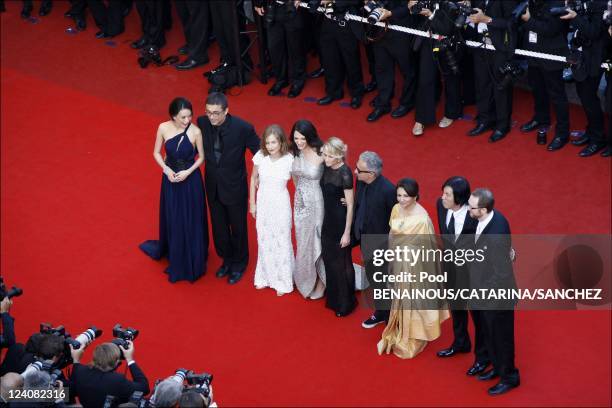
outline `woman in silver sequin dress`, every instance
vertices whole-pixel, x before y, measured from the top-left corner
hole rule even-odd
[[[300,293],[305,297],[315,299],[323,297],[325,290],[325,271],[321,255],[321,231],[324,213],[322,192],[319,184],[324,168],[321,153],[322,142],[313,124],[306,120],[299,120],[294,125],[290,135],[290,147],[295,157],[293,162],[292,173],[293,180],[296,187],[294,201],[294,220],[297,246],[294,281]]]

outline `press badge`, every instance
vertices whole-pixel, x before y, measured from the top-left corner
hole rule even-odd
[[[534,31],[529,31],[529,42],[535,44],[537,44],[537,33],[533,32]]]

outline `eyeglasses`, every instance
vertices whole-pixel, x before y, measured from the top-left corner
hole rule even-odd
[[[325,157],[335,159],[342,159],[342,157],[340,156],[336,156],[328,154],[324,152],[323,151],[322,156]]]
[[[212,116],[216,117],[220,116],[225,113],[223,112],[225,111],[210,111],[206,110],[206,112],[207,116],[214,117]]]
[[[357,167],[356,166],[356,170],[358,174],[367,173],[375,173],[372,171],[366,170],[362,170]]]

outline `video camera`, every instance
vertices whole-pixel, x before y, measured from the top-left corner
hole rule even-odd
[[[42,334],[48,334],[61,337],[63,338],[65,348],[62,356],[60,362],[56,365],[61,369],[73,363],[70,347],[71,345],[74,349],[78,349],[86,347],[94,340],[102,335],[103,331],[93,326],[91,326],[75,338],[74,338],[68,333],[66,331],[63,325],[55,327],[48,323],[41,323],[39,332]]]
[[[2,276],[0,276],[0,301],[2,300],[6,297],[11,298],[20,296],[23,294],[23,290],[15,286],[14,285],[11,289],[7,290],[4,280]]]
[[[125,359],[123,352],[123,350],[127,350],[129,347],[128,342],[134,341],[137,337],[139,333],[139,330],[129,327],[124,329],[120,324],[116,324],[113,328],[113,335],[115,338],[110,342],[120,347],[121,353],[121,360]]]

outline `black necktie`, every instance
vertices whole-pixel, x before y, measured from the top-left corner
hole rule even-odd
[[[213,148],[216,160],[218,164],[222,153],[223,145],[221,137],[221,129],[222,128],[213,126],[214,138],[214,143]]]
[[[455,229],[454,214],[455,213],[451,212],[451,217],[447,227],[450,234],[456,235],[455,234]]]

